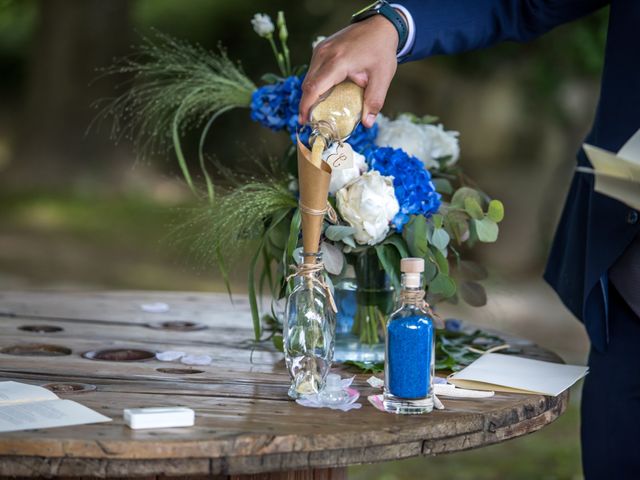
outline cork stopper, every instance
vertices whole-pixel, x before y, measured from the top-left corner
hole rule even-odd
[[[401,259],[401,263],[400,268],[402,273],[420,273],[424,272],[424,258],[409,257],[411,258],[405,258]]]

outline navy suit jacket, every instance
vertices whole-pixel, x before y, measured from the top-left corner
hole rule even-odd
[[[609,28],[599,104],[592,129],[585,142],[616,152],[640,127],[640,0],[393,0],[406,7],[413,17],[416,27],[416,37],[412,49],[401,61],[410,61],[440,54],[453,54],[489,46],[502,41],[528,41],[559,25],[586,15],[602,7],[610,6]],[[544,276],[574,315],[583,321],[594,347],[601,351],[605,349],[608,339],[608,270],[640,230],[638,213],[621,203],[595,192],[593,175],[576,173],[573,179]],[[584,153],[581,149],[577,157],[579,165],[590,166]]]

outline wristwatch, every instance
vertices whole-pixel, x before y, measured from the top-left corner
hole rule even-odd
[[[351,23],[356,23],[371,17],[375,15],[380,14],[392,23],[398,33],[399,39],[397,52],[400,52],[404,46],[408,38],[408,27],[406,22],[402,15],[385,0],[379,0],[352,15]]]

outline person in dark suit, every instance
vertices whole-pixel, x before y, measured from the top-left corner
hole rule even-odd
[[[560,25],[606,7],[610,8],[609,25],[600,98],[592,129],[585,141],[615,153],[640,127],[640,0],[399,0],[393,3],[378,2],[354,16],[354,22],[316,46],[304,83],[300,109],[300,122],[307,121],[310,106],[330,87],[348,78],[365,88],[365,106],[361,122],[370,128],[381,108],[398,63],[483,48],[504,41],[527,42]],[[583,387],[581,436],[583,469],[587,479],[612,478],[640,478],[640,317],[640,224],[638,212],[619,202],[594,191],[594,177],[577,171],[573,178],[544,276],[574,315],[584,323],[591,342],[589,361],[590,371]],[[576,158],[579,166],[590,166],[586,156],[581,150]]]

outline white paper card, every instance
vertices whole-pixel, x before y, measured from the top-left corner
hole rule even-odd
[[[352,147],[346,142],[342,143],[336,142],[329,146],[323,153],[322,158],[331,168],[333,170],[340,170],[353,168],[354,164]]]
[[[556,396],[570,387],[588,372],[588,367],[547,362],[502,354],[491,353],[484,355],[459,372],[452,374],[449,378],[449,382],[462,388],[520,393],[532,393]]]
[[[10,381],[0,382],[0,432],[8,432],[24,430],[68,426],[111,421],[111,419],[92,410],[74,401],[61,399],[51,391],[39,386]]]
[[[595,190],[603,194],[620,201],[635,209],[640,209],[640,130],[638,130],[616,154],[594,146],[586,144],[583,146],[586,154],[595,169],[579,167],[579,171],[595,174]]]
[[[0,406],[0,432],[6,432],[67,426],[111,421],[111,419],[96,412],[74,401],[58,399],[54,400],[6,405]]]

